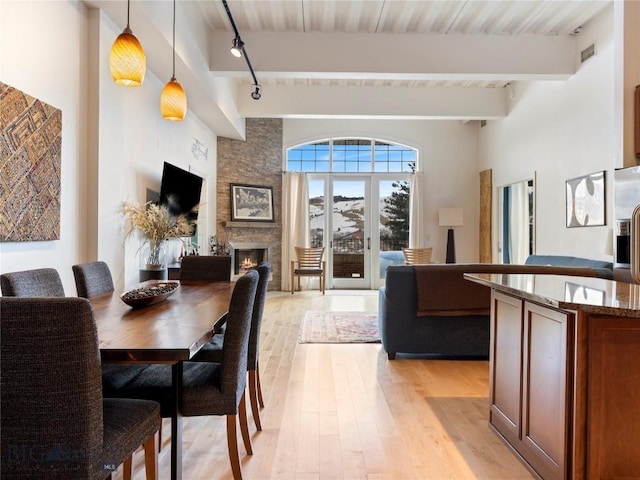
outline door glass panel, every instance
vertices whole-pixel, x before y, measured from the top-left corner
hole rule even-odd
[[[365,207],[365,181],[356,180],[352,181],[336,181],[333,184],[332,237],[333,246],[332,251],[333,279],[363,279],[365,270],[364,261],[364,239],[365,227],[364,223]]]
[[[402,247],[408,247],[409,237],[409,181],[380,180],[379,185],[380,198],[379,209],[379,272],[379,279],[385,279],[386,268],[390,265],[403,264],[404,260],[402,252]]]
[[[321,247],[325,245],[324,240],[325,218],[325,180],[310,179],[308,183],[309,195],[309,211],[310,239],[311,247]]]

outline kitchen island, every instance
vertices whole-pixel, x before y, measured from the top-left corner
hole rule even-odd
[[[640,479],[640,285],[595,278],[542,275],[465,274],[465,278],[491,288],[490,367],[490,425],[537,478],[546,479]]]

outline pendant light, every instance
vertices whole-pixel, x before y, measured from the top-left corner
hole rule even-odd
[[[113,80],[118,85],[135,87],[140,86],[143,82],[146,69],[146,59],[143,48],[138,40],[132,32],[129,25],[130,0],[127,0],[127,24],[125,29],[116,39],[113,44],[110,54],[110,68]]]
[[[173,0],[173,66],[172,77],[162,90],[160,102],[160,107],[163,118],[170,121],[182,121],[186,115],[187,107],[187,102],[186,95],[182,87],[175,77],[175,6],[176,2]]]

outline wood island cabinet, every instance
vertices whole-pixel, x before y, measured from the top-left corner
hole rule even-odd
[[[495,291],[492,297],[492,314],[491,335],[493,339],[490,355],[491,373],[490,418],[491,425],[499,432],[516,452],[544,479],[566,479],[566,463],[568,443],[569,415],[568,379],[570,370],[567,366],[570,349],[568,338],[568,329],[573,323],[573,315],[543,307]]]
[[[640,480],[640,311],[640,286],[600,279],[579,279],[594,292],[602,292],[589,300],[602,298],[602,305],[582,304],[575,300],[575,278],[556,287],[562,294],[550,295],[559,279],[536,278],[536,282],[526,281],[513,275],[465,276],[491,287],[490,406],[489,425],[538,479],[600,480]],[[533,285],[529,291],[520,291],[520,285]],[[506,277],[512,277],[514,288]],[[564,298],[565,291],[573,296]]]

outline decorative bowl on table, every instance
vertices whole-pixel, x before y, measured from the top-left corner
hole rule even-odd
[[[120,297],[123,302],[134,308],[139,308],[161,302],[165,300],[178,290],[180,283],[176,281],[146,281],[139,287],[123,293]]]

